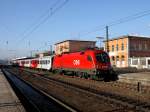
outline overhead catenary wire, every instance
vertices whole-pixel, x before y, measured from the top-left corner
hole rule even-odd
[[[136,13],[132,15],[130,15],[126,17],[121,18],[117,20],[110,22],[105,25],[103,25],[97,26],[99,27],[94,30],[85,32],[79,32],[78,36],[79,35],[82,36],[86,35],[99,31],[106,29],[106,26],[109,26],[110,27],[118,25],[129,21],[135,20],[142,17],[146,16],[150,14],[150,10],[146,10],[138,13]],[[43,48],[44,47],[39,47],[39,49]]]
[[[46,16],[47,16],[48,13],[61,1],[59,0],[58,0],[53,4],[41,15],[40,15],[36,21],[33,21],[35,22],[30,25],[18,36],[19,38],[25,35],[27,34],[25,33],[27,33],[35,26],[40,22],[38,21],[40,21]],[[21,39],[20,38],[20,40],[21,40]]]
[[[22,43],[20,42],[24,41],[24,39],[26,39],[28,37],[37,29],[43,24],[51,17],[59,10],[70,0],[66,0],[58,6],[57,5],[57,4],[59,0],[58,0],[54,6],[50,8],[50,10],[46,12],[48,13],[46,17],[45,17],[31,28],[31,30],[29,30],[29,32],[23,35],[23,37],[19,40],[17,44]],[[56,6],[56,7],[55,8],[55,6]],[[49,12],[50,12],[50,13],[49,14]],[[41,15],[41,17],[42,17],[42,16]]]
[[[147,11],[141,11],[143,12],[136,13],[132,15],[122,18],[119,19],[108,23],[107,24],[98,26],[99,27],[95,29],[90,31],[84,32],[79,32],[79,35],[82,36],[97,32],[98,31],[104,30],[106,27],[107,26],[111,27],[114,26],[127,22],[135,20],[141,18],[145,16],[150,15],[150,10],[145,10]]]
[[[128,16],[124,18],[122,18],[113,23],[109,24],[109,26],[113,26],[124,23],[130,21],[135,20],[142,17],[149,15],[150,15],[150,10],[146,10],[148,11],[144,11],[139,13],[133,14],[135,15]]]

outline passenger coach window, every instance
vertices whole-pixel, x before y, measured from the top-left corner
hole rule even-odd
[[[88,61],[92,61],[91,55],[90,57],[88,54],[87,59]]]
[[[50,62],[50,60],[48,60],[48,65]]]

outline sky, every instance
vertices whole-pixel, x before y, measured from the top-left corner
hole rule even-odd
[[[97,46],[100,40],[95,37],[105,37],[105,26],[108,25],[109,27],[109,38],[118,37],[124,35],[135,35],[150,36],[150,13],[137,19],[134,19],[127,22],[113,26],[109,26],[113,21],[117,21],[122,18],[128,17],[141,12],[150,10],[149,3],[150,5],[150,0],[0,0],[0,59],[3,59],[29,56],[37,52],[41,52],[50,49],[50,45],[54,46],[55,43],[65,40],[70,39],[86,40],[97,41]]]

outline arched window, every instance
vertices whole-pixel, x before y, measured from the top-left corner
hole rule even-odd
[[[121,59],[123,62],[125,59],[125,58],[122,54]]]
[[[113,55],[112,57],[112,61],[115,61],[115,57]]]
[[[114,50],[114,45],[112,45],[112,53]]]
[[[118,43],[116,46],[116,51],[118,51],[119,50]]]
[[[119,61],[119,56],[116,56],[116,61]]]
[[[121,49],[124,50],[124,44],[122,42]]]

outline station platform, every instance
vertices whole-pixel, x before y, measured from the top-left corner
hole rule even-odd
[[[0,112],[26,112],[23,106],[18,98],[11,87],[4,75],[1,71],[0,69]]]
[[[141,72],[139,73],[132,73],[120,74],[119,77],[119,81],[124,82],[133,83],[137,84],[139,82],[144,85],[146,85],[150,86],[150,72]]]

